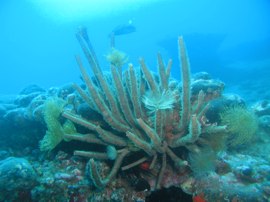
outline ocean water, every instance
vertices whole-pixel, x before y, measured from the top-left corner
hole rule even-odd
[[[100,201],[173,202],[259,201],[269,201],[270,195],[270,80],[270,1],[264,0],[95,0],[1,0],[0,5],[0,202],[19,201],[58,201],[81,202]],[[88,46],[91,55],[96,57],[103,73],[92,74],[76,37],[77,31],[81,31],[77,37],[94,49],[95,55]],[[114,47],[126,55],[122,69],[125,73],[120,76],[108,59],[108,54],[112,53],[112,33],[114,33]],[[184,87],[189,81],[188,72],[182,83],[179,50],[184,51],[179,35],[183,37],[189,60],[191,75],[190,87]],[[172,58],[171,81],[165,71],[158,72],[157,53],[162,55],[165,64]],[[76,59],[79,55],[86,67],[94,84],[84,83]],[[77,83],[85,90],[85,84],[90,90],[85,94],[70,83]],[[151,73],[150,77],[140,63],[142,57]],[[83,33],[87,30],[91,44]],[[128,64],[133,64],[134,73]]]
[[[83,0],[77,1],[27,0],[21,1],[5,0],[0,2],[1,31],[0,36],[1,71],[0,80],[0,94],[17,94],[23,88],[29,84],[36,84],[44,88],[62,85],[66,83],[79,81],[79,72],[73,55],[82,54],[74,34],[79,26],[86,26],[102,67],[107,70],[109,66],[104,56],[109,52],[110,46],[109,34],[115,27],[131,22],[136,28],[136,32],[116,37],[116,48],[126,53],[131,63],[138,66],[138,57],[144,57],[150,68],[156,70],[156,53],[160,52],[167,61],[170,57],[174,61],[172,77],[179,77],[179,72],[177,42],[177,38],[180,34],[184,37],[189,54],[192,72],[207,71],[215,78],[219,78],[227,83],[261,82],[258,80],[266,80],[269,75],[270,53],[270,26],[269,1],[265,0],[212,1],[208,0],[200,1],[169,0],[129,1],[89,1]]]

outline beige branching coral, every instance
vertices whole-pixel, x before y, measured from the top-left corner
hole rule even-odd
[[[151,162],[150,169],[159,166],[159,173],[156,180],[156,188],[162,187],[162,181],[168,162],[169,157],[173,163],[176,170],[184,167],[188,165],[187,161],[180,158],[175,150],[181,146],[193,151],[196,146],[196,142],[200,137],[202,133],[210,133],[223,130],[217,126],[209,125],[205,124],[203,120],[204,114],[207,109],[207,104],[204,98],[205,94],[201,91],[198,95],[197,101],[191,103],[191,87],[189,63],[184,42],[182,37],[178,37],[178,42],[181,66],[182,83],[182,87],[175,85],[175,81],[171,81],[170,74],[172,63],[171,59],[166,66],[158,53],[158,76],[154,75],[147,66],[144,59],[140,59],[140,70],[136,70],[131,63],[127,70],[122,73],[116,70],[118,69],[111,64],[111,78],[105,77],[96,58],[91,45],[86,34],[84,29],[77,33],[78,40],[94,74],[94,78],[89,77],[78,55],[76,59],[86,85],[88,89],[84,90],[74,83],[74,86],[80,95],[89,106],[98,112],[103,118],[109,127],[104,127],[81,117],[74,112],[68,111],[63,112],[62,116],[75,123],[88,129],[90,134],[83,134],[65,135],[65,139],[76,140],[97,144],[109,147],[116,152],[114,163],[108,176],[102,178],[99,173],[96,163],[96,159],[102,160],[111,159],[107,153],[88,151],[74,151],[74,154],[85,157],[90,158],[89,164],[91,178],[97,188],[101,188],[107,185],[116,175],[120,169],[126,170],[138,165],[146,161]],[[144,157],[137,159],[127,165],[123,165],[123,160],[128,156],[137,152],[144,152]]]

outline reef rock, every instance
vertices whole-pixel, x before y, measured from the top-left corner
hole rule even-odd
[[[9,201],[11,201],[21,199],[19,198],[28,194],[25,193],[30,193],[31,189],[36,185],[37,181],[37,175],[35,171],[31,165],[26,159],[22,158],[20,158],[10,157],[1,161],[0,162],[0,201],[3,201],[5,198],[14,199]]]

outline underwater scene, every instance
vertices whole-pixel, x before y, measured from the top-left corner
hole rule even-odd
[[[1,0],[0,5],[0,191],[0,202],[211,202],[270,202],[270,31],[270,1],[264,0],[127,0]]]

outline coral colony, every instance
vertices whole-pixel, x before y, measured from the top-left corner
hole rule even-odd
[[[157,54],[158,72],[151,72],[143,58],[139,60],[139,67],[135,67],[131,64],[127,65],[128,57],[113,46],[106,58],[110,64],[110,72],[102,71],[85,28],[81,28],[76,36],[90,66],[93,76],[89,75],[80,57],[75,56],[84,81],[82,85],[70,84],[45,90],[35,85],[25,88],[15,100],[0,103],[0,125],[2,138],[0,142],[0,181],[0,201],[71,201],[75,202],[98,201],[194,201],[198,202],[211,201],[267,201],[270,195],[269,168],[270,101],[258,102],[251,111],[242,99],[234,94],[222,94],[225,84],[218,80],[211,79],[208,73],[200,72],[191,76],[188,58],[183,38],[178,38],[181,80],[180,82],[171,77],[172,59],[165,64],[160,54]],[[36,147],[39,141],[39,149],[31,149]]]
[[[86,88],[85,89],[76,84],[74,86],[83,101],[87,103],[95,114],[99,114],[100,120],[91,120],[84,118],[76,113],[76,108],[63,110],[61,115],[75,124],[85,128],[86,133],[64,134],[63,139],[68,140],[77,140],[98,145],[98,151],[92,151],[97,147],[89,147],[89,151],[81,150],[74,151],[74,155],[89,158],[89,169],[90,177],[95,187],[102,189],[112,181],[120,171],[125,171],[137,166],[145,166],[149,171],[156,170],[155,182],[151,185],[152,190],[163,187],[166,170],[171,168],[177,172],[185,170],[189,165],[186,153],[199,153],[203,147],[211,147],[209,138],[220,135],[226,131],[226,127],[208,123],[205,114],[209,107],[208,102],[213,99],[219,97],[223,88],[223,83],[219,83],[215,89],[192,91],[191,86],[190,69],[189,62],[184,42],[182,37],[178,37],[179,56],[181,67],[182,84],[170,77],[172,59],[165,65],[160,54],[158,54],[158,74],[151,73],[143,58],[139,59],[140,68],[136,69],[132,64],[128,64],[128,69],[122,73],[121,67],[116,67],[111,62],[111,77],[102,71],[88,37],[86,30],[82,28],[76,36],[90,66],[94,76],[89,77],[80,57],[76,57]],[[103,172],[99,162],[108,160],[114,162],[107,174]]]

